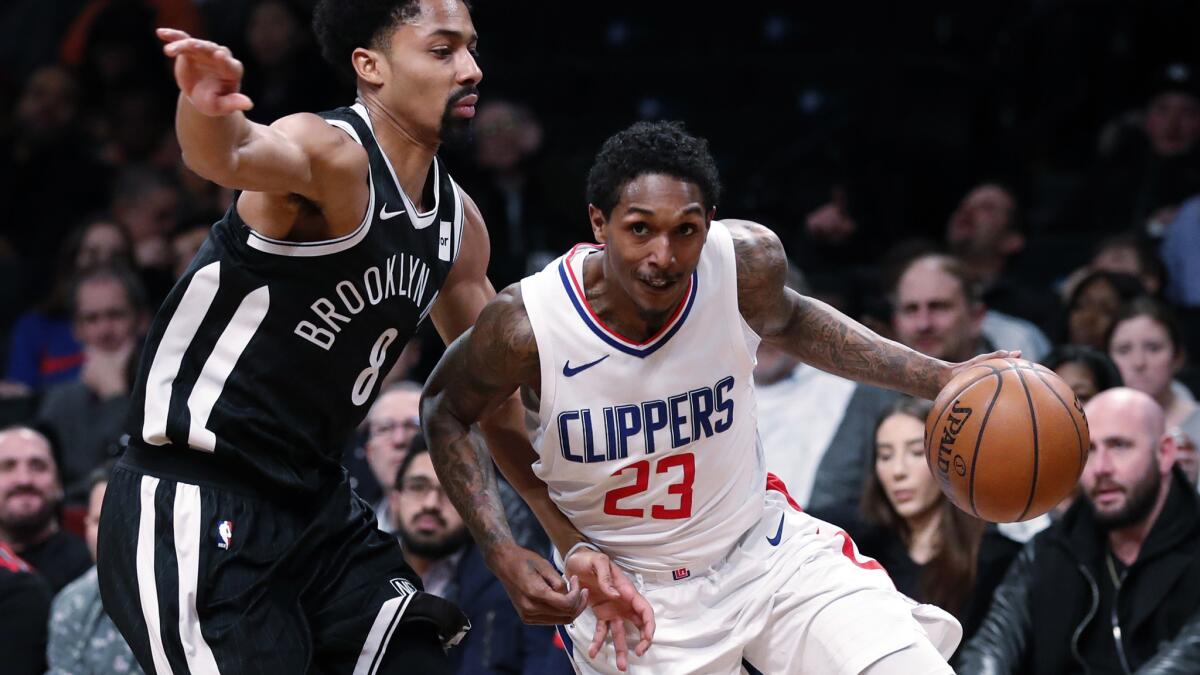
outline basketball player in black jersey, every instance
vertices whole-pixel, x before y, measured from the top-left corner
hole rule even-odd
[[[289,115],[266,127],[246,120],[251,100],[238,91],[243,69],[227,48],[168,29],[158,30],[180,86],[176,131],[186,163],[200,175],[237,191],[234,202],[161,307],[147,339],[127,429],[132,440],[110,484],[99,535],[99,571],[103,602],[147,673],[436,673],[446,671],[444,648],[461,638],[467,623],[457,607],[422,592],[395,539],[377,531],[371,509],[351,492],[339,462],[340,451],[373,402],[382,380],[421,321],[428,317],[448,342],[468,328],[494,292],[485,276],[489,245],[481,215],[435,156],[441,142],[470,123],[482,74],[475,60],[476,32],[462,0],[321,0],[313,20],[324,52],[337,66],[353,70],[359,92],[356,105],[324,113]],[[587,592],[570,591],[546,561],[513,543],[492,486],[483,486],[469,526],[488,537],[479,544],[527,622],[568,623],[584,608]],[[498,443],[520,422],[518,406],[498,411],[482,430]]]

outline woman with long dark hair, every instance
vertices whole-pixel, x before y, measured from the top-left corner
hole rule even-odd
[[[903,397],[877,420],[872,460],[865,477],[860,512],[860,532],[853,533],[861,551],[881,562],[900,591],[920,602],[936,604],[955,615],[964,625],[964,643],[974,632],[986,612],[990,595],[1021,546],[954,506],[940,490],[928,466],[924,446],[924,424],[932,404],[923,400]]]

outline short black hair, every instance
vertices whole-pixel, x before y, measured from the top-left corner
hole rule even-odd
[[[1067,344],[1056,347],[1042,359],[1041,364],[1052,370],[1056,370],[1065,363],[1073,363],[1081,365],[1089,370],[1097,387],[1097,391],[1103,391],[1111,388],[1123,386],[1123,380],[1118,369],[1107,354],[1088,346]]]
[[[706,140],[690,135],[681,122],[637,122],[628,128],[608,138],[602,146],[588,175],[587,188],[587,200],[608,216],[619,201],[621,192],[628,183],[646,174],[664,174],[692,183],[701,190],[706,211],[719,203],[721,188],[718,171]]]
[[[354,49],[361,47],[374,49],[384,46],[383,40],[396,26],[410,22],[420,14],[420,0],[319,0],[313,11],[312,25],[323,56],[341,74],[353,80],[355,74],[350,58]],[[464,4],[470,9],[472,5],[464,0]]]
[[[427,442],[423,434],[416,434],[413,438],[410,448],[398,467],[396,474],[393,480],[393,488],[397,490],[401,489],[403,480],[416,457],[420,455],[429,453]]]

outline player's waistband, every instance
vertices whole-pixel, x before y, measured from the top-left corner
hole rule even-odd
[[[210,453],[175,445],[149,446],[136,442],[131,442],[118,462],[118,466],[123,466],[138,472],[183,483],[208,486],[271,502],[287,501],[294,503],[297,497],[313,498],[315,493],[291,490],[262,479],[253,468]]]

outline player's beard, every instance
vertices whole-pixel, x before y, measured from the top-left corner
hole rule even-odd
[[[472,140],[473,136],[472,118],[460,118],[453,115],[454,106],[462,99],[473,94],[478,94],[477,86],[471,85],[459,90],[452,94],[446,105],[441,122],[440,131],[440,139],[442,144],[451,148],[464,146]]]
[[[433,538],[410,531],[407,527],[402,525],[399,532],[404,549],[413,554],[429,560],[440,560],[454,553],[464,547],[470,538],[468,530],[463,526]]]
[[[1133,484],[1126,488],[1126,501],[1123,507],[1115,511],[1105,513],[1094,509],[1097,522],[1104,530],[1116,530],[1141,523],[1149,516],[1153,509],[1163,480],[1156,463],[1151,460],[1146,474]]]

